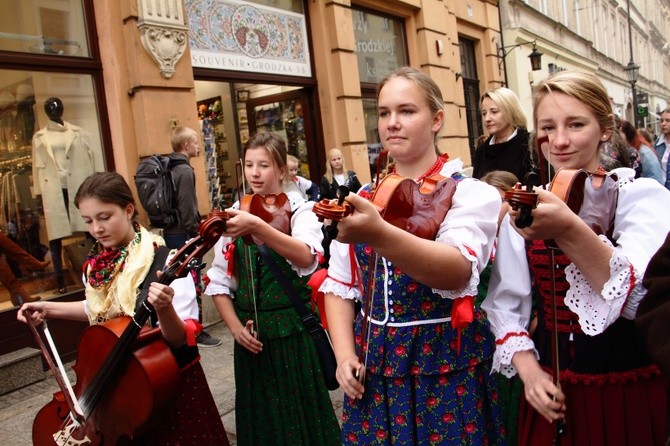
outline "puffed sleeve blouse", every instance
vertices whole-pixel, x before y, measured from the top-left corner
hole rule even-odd
[[[653,180],[645,178],[634,179],[634,170],[626,168],[613,170],[618,175],[618,193],[613,232],[610,240],[604,235],[599,236],[602,242],[612,247],[614,251],[609,261],[610,277],[601,290],[593,289],[573,263],[566,267],[565,272],[569,287],[565,300],[568,308],[578,316],[580,327],[587,335],[598,335],[620,317],[634,319],[638,306],[646,291],[642,284],[642,279],[651,256],[658,250],[670,228],[670,192]],[[496,257],[490,281],[488,295],[481,306],[486,312],[496,339],[496,351],[494,355],[493,369],[511,378],[516,372],[511,360],[515,352],[529,350],[538,355],[527,329],[531,318],[532,290],[525,240],[512,227],[508,214],[502,222],[497,243]]]
[[[291,264],[291,268],[300,276],[305,276],[314,272],[318,266],[319,256],[323,254],[322,240],[323,236],[321,229],[322,225],[312,210],[314,202],[307,202],[298,192],[288,192],[287,195],[291,204],[292,215],[291,220],[291,236],[303,242],[309,246],[313,256],[313,263],[308,268],[301,268]],[[224,294],[233,297],[233,292],[237,287],[234,277],[227,274],[228,266],[228,260],[226,256],[227,245],[233,241],[230,237],[221,237],[215,245],[212,267],[208,270],[207,275],[210,281],[205,291],[207,295],[217,295]],[[232,208],[239,209],[239,202],[235,202]]]
[[[445,163],[440,174],[446,177],[456,174],[458,183],[452,199],[452,205],[441,223],[435,241],[450,245],[458,249],[471,263],[471,277],[462,289],[454,290],[433,289],[440,297],[453,299],[466,296],[473,296],[477,294],[477,288],[480,273],[487,264],[496,232],[498,215],[501,205],[501,198],[496,189],[485,183],[472,178],[460,178],[459,173],[463,165],[459,158]],[[349,245],[334,241],[331,244],[331,257],[329,263],[328,276],[321,286],[320,291],[333,293],[341,298],[352,299],[362,299],[353,273]]]

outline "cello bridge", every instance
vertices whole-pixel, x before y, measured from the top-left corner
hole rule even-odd
[[[85,434],[81,440],[73,437],[73,432],[82,425],[71,419],[63,429],[62,429],[53,434],[53,437],[56,445],[61,446],[76,446],[89,445],[93,443],[91,441]]]

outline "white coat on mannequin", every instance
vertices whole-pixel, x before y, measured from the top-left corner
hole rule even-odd
[[[73,231],[86,231],[87,229],[74,204],[74,198],[77,191],[84,179],[94,172],[104,170],[101,155],[92,149],[90,145],[90,134],[83,129],[66,121],[61,124],[50,120],[47,126],[35,133],[32,141],[33,153],[33,178],[34,194],[42,197],[47,232],[49,240],[59,239],[71,235]],[[65,165],[60,167],[66,171],[67,184],[64,188],[59,177],[59,167],[54,156],[51,143],[54,139],[53,132],[63,132],[65,147]],[[68,190],[68,211],[65,206],[62,189]]]

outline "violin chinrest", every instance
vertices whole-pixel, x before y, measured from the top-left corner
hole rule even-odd
[[[411,179],[392,174],[385,178],[375,192],[372,200],[386,221],[421,238],[428,239],[434,239],[441,224],[451,206],[452,198],[456,188],[456,181],[452,178],[446,178],[439,175],[426,178],[422,184],[418,184]],[[389,191],[385,184],[394,187]],[[390,182],[386,184],[387,178],[391,178]]]
[[[284,193],[278,194],[268,194],[264,196],[259,194],[247,195],[240,201],[240,209],[257,216],[274,228],[286,234],[290,234],[291,206],[288,196]],[[262,244],[262,241],[253,235],[249,234],[242,237],[247,245]]]

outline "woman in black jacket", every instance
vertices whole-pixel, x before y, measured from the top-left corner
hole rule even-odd
[[[481,102],[482,118],[489,137],[481,144],[476,149],[473,161],[473,177],[480,178],[490,171],[497,170],[503,170],[513,173],[521,182],[525,182],[526,176],[532,169],[529,146],[529,134],[526,128],[526,119],[518,99],[513,91],[505,87],[501,87],[486,92],[482,97]]]
[[[344,159],[340,150],[335,147],[328,152],[328,161],[326,165],[326,173],[322,178],[320,184],[320,199],[333,199],[337,198],[337,190],[338,186],[343,185],[349,188],[352,192],[356,192],[361,188],[361,184],[357,177],[355,172],[351,170],[346,170]]]

